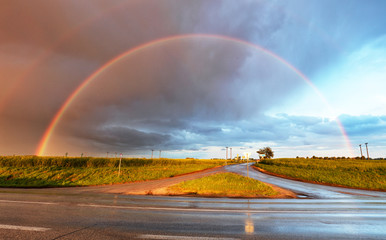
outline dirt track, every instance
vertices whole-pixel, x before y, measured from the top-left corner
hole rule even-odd
[[[200,178],[214,174],[224,172],[228,172],[225,167],[216,167],[210,169],[182,175],[170,178],[157,180],[153,180],[141,182],[122,184],[99,186],[84,187],[80,187],[76,189],[72,188],[72,192],[73,191],[80,193],[109,193],[116,194],[139,195],[185,195],[175,191],[171,192],[168,188],[170,186],[184,181],[196,179]],[[280,194],[276,196],[269,198],[296,198],[296,194],[292,192],[278,187],[270,184],[276,191],[280,192]],[[233,197],[231,196],[216,196],[219,197]],[[259,198],[266,198],[262,196],[255,196]],[[210,195],[205,197],[211,197]]]
[[[129,194],[144,195],[148,194],[161,195],[167,195],[166,189],[168,186],[176,184],[184,181],[191,180],[203,177],[222,172],[226,172],[223,166],[209,169],[192,173],[182,175],[170,178],[157,180],[152,180],[148,181],[131,183],[123,184],[110,185],[90,187],[81,187],[77,189],[77,192],[96,192],[120,194]]]

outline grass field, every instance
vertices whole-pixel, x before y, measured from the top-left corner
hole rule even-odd
[[[165,159],[122,159],[120,176],[118,177],[119,158],[92,158],[48,157],[26,156],[0,156],[0,187],[48,187],[71,186],[82,186],[132,182],[159,179],[219,166],[225,164],[225,160]]]
[[[256,166],[270,172],[291,177],[293,178],[327,184],[331,184],[357,188],[376,190],[386,190],[386,160],[372,160],[350,159],[297,159],[284,158],[282,159],[269,159],[263,160],[256,164]]]
[[[243,197],[264,197],[277,195],[278,193],[269,186],[257,180],[241,176],[237,174],[233,173],[219,173],[209,176],[198,179],[187,181],[181,183],[170,187],[169,190],[189,194],[196,194],[201,195],[220,196]]]

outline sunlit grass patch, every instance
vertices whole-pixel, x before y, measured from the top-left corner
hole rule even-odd
[[[203,195],[218,196],[241,197],[256,197],[273,196],[279,194],[269,186],[257,180],[250,178],[245,177],[234,173],[218,173],[213,175],[212,175],[198,179],[183,182],[179,184],[170,187],[169,190],[189,194],[194,194]]]
[[[374,190],[386,190],[386,160],[372,160],[350,159],[302,159],[298,158],[294,159],[284,158],[282,159],[268,159],[258,162],[256,166],[270,172],[291,177],[301,180],[305,180],[325,184],[332,184],[356,188],[360,188]]]

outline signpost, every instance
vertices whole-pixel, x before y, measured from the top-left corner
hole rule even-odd
[[[122,159],[122,153],[120,153],[120,157],[119,166],[118,177],[120,177],[121,161]]]

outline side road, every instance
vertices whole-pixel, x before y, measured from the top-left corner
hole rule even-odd
[[[253,167],[249,165],[249,177],[256,179],[265,183],[272,184],[279,187],[287,189],[293,192],[297,193],[298,197],[304,197],[322,199],[332,199],[365,198],[386,198],[386,192],[366,190],[348,188],[331,186],[318,184],[309,183],[296,180],[293,180],[275,176],[266,174],[257,170],[253,169]],[[228,171],[240,174],[246,176],[247,174],[247,168],[246,164],[239,164],[237,165],[233,165],[226,168]]]

